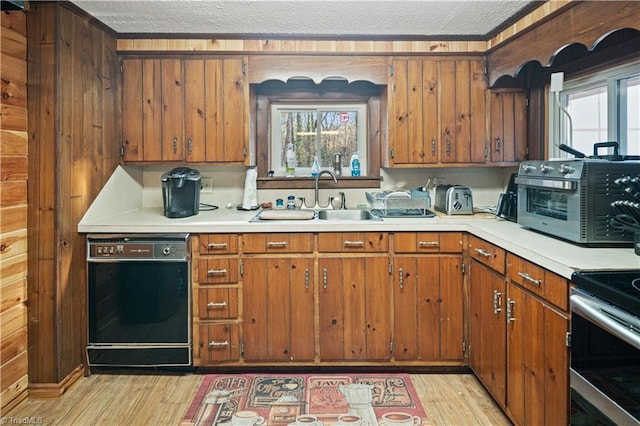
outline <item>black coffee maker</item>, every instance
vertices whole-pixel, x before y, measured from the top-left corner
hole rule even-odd
[[[201,178],[200,174],[197,170],[186,167],[179,167],[164,173],[161,178],[163,195],[164,209],[164,215],[168,218],[182,218],[197,215],[199,211],[201,184]]]

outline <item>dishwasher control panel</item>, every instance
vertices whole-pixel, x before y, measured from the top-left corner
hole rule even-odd
[[[110,235],[90,236],[87,237],[87,260],[93,260],[107,259],[130,260],[185,260],[189,258],[188,243],[188,234],[161,234],[149,236],[131,235],[108,236]]]

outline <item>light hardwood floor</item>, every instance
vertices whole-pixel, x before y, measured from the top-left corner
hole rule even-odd
[[[99,373],[80,379],[60,400],[27,400],[6,415],[1,424],[32,424],[73,426],[118,425],[147,426],[179,425],[203,377],[199,374],[166,375],[156,374],[111,374]],[[474,376],[470,374],[411,374],[412,380],[424,407],[431,425],[510,425],[510,423]]]

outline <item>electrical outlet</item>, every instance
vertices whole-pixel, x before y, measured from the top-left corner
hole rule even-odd
[[[206,193],[212,193],[213,191],[213,178],[211,177],[201,177],[201,192]]]

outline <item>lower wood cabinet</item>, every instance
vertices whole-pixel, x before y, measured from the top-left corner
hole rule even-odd
[[[506,294],[506,280],[505,276],[491,269],[484,264],[472,259],[469,268],[469,364],[477,376],[501,407],[506,407],[506,314],[505,310]]]
[[[313,361],[315,356],[314,321],[314,303],[313,258],[297,256],[293,257],[273,257],[247,258],[243,259],[244,270],[243,277],[243,322],[244,360],[248,362],[253,361],[290,361],[294,362]]]
[[[216,364],[228,362],[237,362],[240,357],[240,349],[239,324],[235,323],[200,323],[197,329],[198,339],[199,344],[197,350],[199,358],[193,362],[197,365],[203,365]]]
[[[392,274],[394,325],[394,357],[396,361],[464,362],[464,302],[462,256],[462,232],[399,232],[394,234],[394,252],[392,258],[393,270]]]
[[[320,361],[384,361],[390,359],[391,329],[391,297],[388,255],[377,255],[369,257],[325,257],[320,255],[318,262],[319,280],[318,284],[319,304],[319,349]]]

